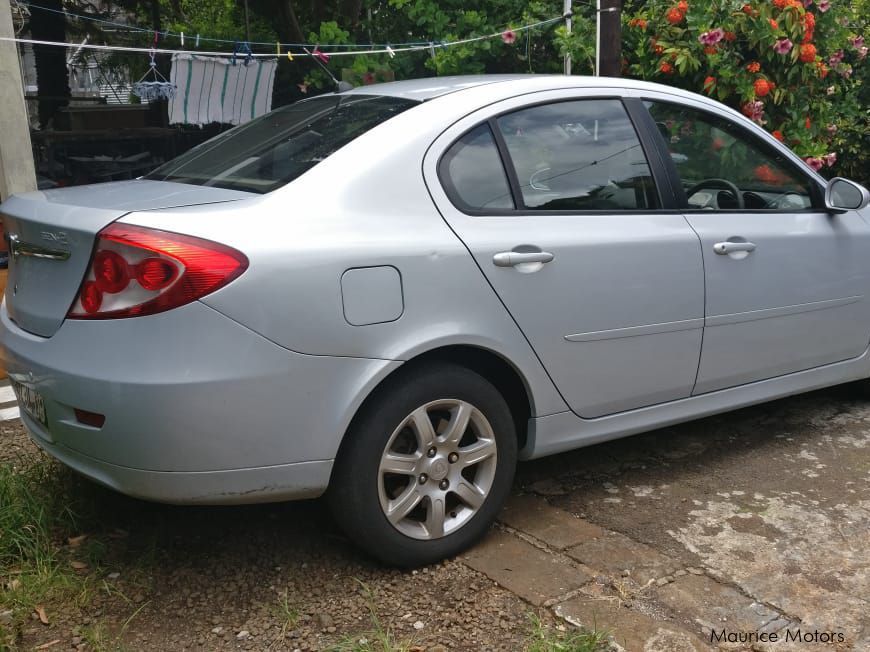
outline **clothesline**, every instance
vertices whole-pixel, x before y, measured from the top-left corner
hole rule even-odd
[[[506,31],[519,32],[547,25],[564,19],[565,15],[554,18],[515,28],[508,27],[493,34],[460,41],[448,42],[442,40],[422,41],[415,41],[400,43],[346,44],[288,43],[280,43],[248,41],[248,45],[252,46],[273,48],[277,45],[283,49],[300,48],[340,48],[353,50],[361,48],[371,48],[365,52],[356,51],[346,52],[330,51],[329,55],[350,54],[375,54],[404,51],[417,51],[442,47],[498,37]],[[35,4],[21,2],[18,6],[64,15],[74,19],[79,19],[126,29],[131,32],[156,35],[163,39],[172,38],[180,38],[183,44],[185,33],[168,30],[161,31],[99,18],[69,11],[52,9]],[[188,33],[187,37],[194,40],[198,47],[199,41],[228,44],[239,41],[202,37],[198,34]],[[175,52],[178,50],[159,50],[164,53]],[[212,55],[212,52],[198,52],[199,54]]]

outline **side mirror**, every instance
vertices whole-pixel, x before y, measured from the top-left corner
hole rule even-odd
[[[860,210],[870,204],[870,191],[856,183],[841,177],[835,177],[828,182],[825,192],[825,205],[830,212],[841,213],[853,210]]]

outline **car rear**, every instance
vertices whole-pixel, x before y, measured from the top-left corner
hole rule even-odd
[[[150,215],[195,211],[200,221],[212,214],[216,224],[236,223],[239,229],[256,222],[258,199],[290,182],[357,136],[417,103],[406,99],[357,96],[319,98],[275,112],[202,145],[141,180],[25,194],[11,198],[0,207],[11,250],[8,288],[0,314],[0,342],[3,359],[22,407],[22,418],[36,443],[69,466],[124,493],[169,502],[228,503],[314,496],[325,490],[346,412],[364,389],[364,379],[375,379],[396,362],[299,354],[278,345],[200,301],[246,274],[250,260],[231,240],[186,233],[183,218],[177,231],[150,227]],[[330,394],[348,405],[325,416],[310,409],[312,397]]]

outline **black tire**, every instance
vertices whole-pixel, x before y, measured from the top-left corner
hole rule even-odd
[[[517,459],[517,440],[514,422],[504,398],[489,381],[469,369],[450,363],[433,363],[428,365],[402,371],[379,388],[352,424],[336,461],[327,497],[334,519],[353,541],[370,554],[388,565],[407,567],[426,565],[460,553],[480,539],[493,523],[511,488]],[[457,493],[445,498],[443,522],[461,522],[455,529],[435,538],[422,539],[411,536],[397,528],[415,526],[413,512],[403,519],[401,526],[394,526],[386,516],[381,500],[394,477],[381,475],[381,461],[388,444],[395,446],[394,432],[417,409],[443,399],[465,402],[478,410],[467,430],[474,444],[491,446],[495,442],[495,459],[478,463],[487,465],[485,475],[490,487],[481,504],[475,508],[460,502],[456,508]],[[491,428],[492,437],[478,440],[476,433],[481,430],[481,414]],[[398,483],[408,482],[398,492],[411,491],[415,475],[399,476]],[[437,438],[439,460],[452,448]],[[443,464],[433,470],[428,482],[432,482],[444,468]],[[460,458],[451,473],[461,468],[467,458]],[[417,509],[432,508],[425,497]],[[473,462],[467,467],[470,473],[476,474],[478,468]],[[434,464],[434,456],[430,461],[422,460],[418,464]],[[421,481],[421,486],[433,491],[431,485]],[[453,476],[439,481],[448,484]],[[457,510],[466,520],[457,519]],[[437,416],[427,418],[431,423]]]

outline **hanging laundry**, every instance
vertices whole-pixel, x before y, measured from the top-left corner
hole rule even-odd
[[[152,49],[149,54],[150,58],[150,65],[148,71],[136,82],[132,85],[131,92],[146,102],[149,102],[162,99],[170,99],[175,95],[176,89],[175,85],[166,79],[159,71],[156,64],[156,50],[158,43],[158,35],[155,31]]]
[[[230,59],[207,57],[184,53],[175,53],[172,59],[171,81],[178,89],[169,104],[169,120],[171,124],[186,124],[203,125],[215,122],[234,124],[242,124],[271,110],[273,88],[277,62],[273,60],[252,59],[247,63],[240,57],[235,66]]]

